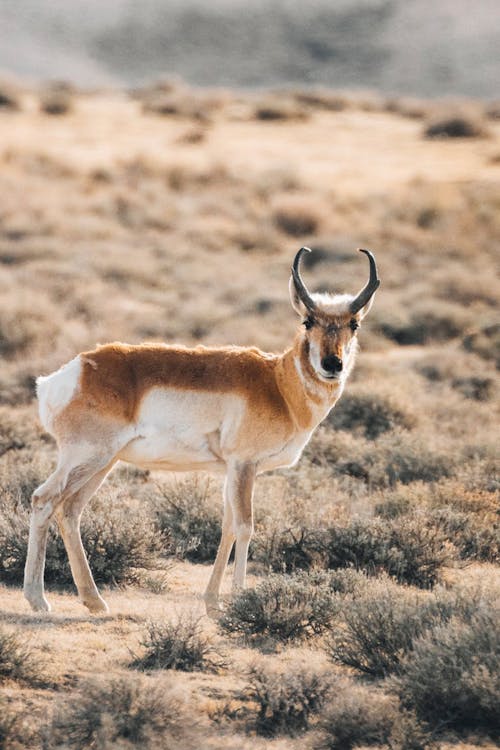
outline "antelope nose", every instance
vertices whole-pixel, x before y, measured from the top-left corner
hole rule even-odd
[[[322,359],[321,364],[324,370],[328,372],[335,373],[342,371],[343,364],[341,359],[336,355],[328,355]]]

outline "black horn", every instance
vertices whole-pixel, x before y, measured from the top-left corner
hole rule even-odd
[[[317,308],[300,276],[299,266],[301,257],[304,252],[311,252],[310,248],[306,247],[301,247],[295,257],[292,268],[292,275],[295,289],[300,299],[307,309],[312,312]]]
[[[368,303],[370,299],[378,288],[380,284],[377,274],[377,268],[375,259],[371,251],[359,248],[359,251],[365,253],[368,257],[370,265],[370,274],[368,282],[364,288],[359,293],[350,305],[350,312],[354,314],[356,313]]]

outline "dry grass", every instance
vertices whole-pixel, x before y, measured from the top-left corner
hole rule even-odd
[[[2,676],[0,737],[5,747],[57,747],[63,733],[85,747],[80,731],[88,726],[90,742],[113,748],[130,747],[132,734],[144,746],[200,746],[225,750],[297,750],[305,745],[346,748],[360,743],[416,750],[427,745],[426,721],[439,742],[471,748],[495,734],[490,708],[494,654],[487,617],[466,624],[459,613],[429,633],[422,632],[423,604],[444,595],[440,587],[429,593],[398,582],[431,586],[439,576],[464,607],[477,603],[477,590],[498,587],[499,524],[497,438],[499,344],[496,314],[499,286],[493,272],[500,234],[498,193],[500,126],[490,106],[487,138],[422,138],[423,121],[436,110],[426,102],[324,91],[248,96],[192,90],[168,80],[128,97],[114,93],[84,95],[59,87],[55,93],[70,103],[58,117],[40,110],[40,93],[15,88],[15,105],[0,106],[0,459],[2,557],[1,622],[13,662],[12,632],[43,665],[43,680],[32,684],[11,672]],[[228,632],[205,619],[199,596],[207,581],[220,527],[220,482],[202,479],[177,482],[128,469],[116,469],[85,519],[86,541],[113,614],[90,618],[72,594],[57,587],[69,571],[55,531],[52,538],[53,615],[29,614],[19,588],[26,538],[26,513],[32,491],[53,469],[56,448],[35,421],[34,377],[54,370],[78,351],[110,339],[249,344],[273,351],[290,343],[296,321],[287,299],[288,266],[300,242],[315,248],[305,273],[312,289],[359,290],[366,271],[354,249],[365,245],[376,251],[383,285],[360,337],[363,349],[342,403],[314,436],[297,467],[260,478],[256,493],[256,533],[250,565],[251,592],[226,607]],[[353,681],[342,664],[336,665],[337,699],[328,699],[321,719],[310,706],[311,684],[299,680],[294,670],[305,663],[315,675],[331,665],[322,646],[333,622],[344,639],[335,652],[369,658],[376,675],[399,672],[402,706],[381,677],[368,687]],[[156,628],[148,635],[148,623],[176,623],[184,612],[198,623],[195,636],[227,657],[228,669],[185,672],[173,668],[132,682],[131,655],[156,649],[164,668],[175,664],[190,632]],[[148,733],[167,706],[200,718],[203,739],[176,726]],[[378,606],[392,639],[385,652],[366,639],[362,651],[355,638],[375,633],[368,615]],[[235,638],[237,615],[260,615],[262,640]],[[255,737],[260,709],[263,722],[276,715],[283,732],[306,731],[304,736]],[[262,674],[250,700],[246,692],[255,648],[261,646]],[[480,708],[460,724],[456,720],[456,707],[462,700]],[[167,680],[166,703],[156,702],[156,680]],[[355,570],[315,571],[328,565],[366,568],[369,577]],[[304,574],[267,578],[269,568],[281,573],[306,568]],[[256,109],[272,104],[276,111],[263,122]],[[319,532],[330,534],[332,545],[317,545]],[[479,665],[469,670],[463,644]],[[292,625],[305,640],[288,638]],[[385,569],[394,579],[378,580]]]

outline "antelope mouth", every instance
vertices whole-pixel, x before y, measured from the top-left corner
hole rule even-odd
[[[318,376],[323,380],[331,382],[332,381],[338,381],[340,378],[339,374],[335,373],[326,373],[322,371],[321,372],[317,372]]]

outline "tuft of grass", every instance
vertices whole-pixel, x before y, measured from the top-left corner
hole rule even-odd
[[[193,728],[193,718],[188,719],[185,706],[170,685],[151,682],[138,677],[132,679],[130,675],[126,677],[89,682],[81,686],[80,694],[70,696],[55,715],[50,730],[49,746],[55,748],[77,748],[81,750],[112,747],[129,748],[140,747],[149,750],[160,747],[167,747],[173,750],[185,750],[197,748],[201,739]]]
[[[0,683],[11,680],[30,685],[37,685],[41,680],[41,668],[39,660],[25,640],[21,640],[19,636],[14,633],[9,633],[2,629],[0,632]]]
[[[214,671],[223,664],[222,660],[216,657],[216,653],[210,638],[203,634],[199,619],[189,615],[180,617],[174,622],[152,622],[148,625],[146,635],[140,643],[146,650],[142,656],[135,659],[131,666],[144,670],[155,669],[174,669],[187,672],[200,671]]]
[[[212,562],[217,552],[221,534],[221,520],[220,501],[215,500],[212,483],[208,479],[203,480],[197,477],[179,481],[172,485],[158,485],[150,500],[156,524],[161,533],[167,536],[176,555],[192,562]]]
[[[406,655],[401,664],[401,673],[393,683],[403,703],[413,709],[420,718],[436,728],[450,728],[459,732],[468,731],[484,732],[496,739],[500,738],[500,716],[498,710],[498,696],[500,692],[500,632],[498,628],[499,604],[487,606],[483,604],[466,621],[457,617],[423,634],[413,645],[412,651]]]
[[[257,710],[253,725],[258,734],[269,737],[284,734],[293,736],[305,731],[309,728],[311,717],[321,709],[330,689],[330,681],[326,675],[300,666],[284,671],[270,668],[263,663],[253,665],[249,671],[249,681],[243,692],[243,697],[255,704]]]
[[[254,589],[244,590],[231,600],[220,621],[220,628],[229,633],[239,633],[250,639],[255,636],[266,637],[276,641],[288,642],[308,639],[327,630],[338,606],[330,586],[327,575],[300,572],[292,575],[271,575]]]

